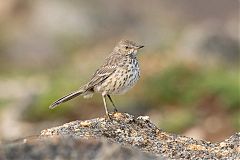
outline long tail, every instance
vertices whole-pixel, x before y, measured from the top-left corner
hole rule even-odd
[[[49,109],[52,109],[56,107],[60,104],[64,102],[68,101],[84,93],[86,91],[81,89],[80,90],[73,92],[57,100],[52,104],[49,106]]]

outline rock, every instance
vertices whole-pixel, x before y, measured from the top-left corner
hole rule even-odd
[[[113,113],[110,115],[111,119],[105,118],[99,118],[82,121],[77,120],[60,126],[48,129],[42,131],[39,137],[34,140],[32,144],[30,139],[25,139],[24,143],[19,143],[12,145],[4,145],[3,149],[5,157],[12,159],[15,157],[19,158],[23,155],[28,156],[28,160],[32,157],[46,159],[92,159],[171,159],[235,159],[240,159],[240,133],[237,133],[224,141],[220,143],[213,143],[186,137],[165,132],[159,129],[150,121],[149,117],[145,116],[135,117],[126,113]]]
[[[51,160],[68,160],[66,159],[73,160],[93,160],[91,159],[100,160],[112,159],[121,160],[127,159],[131,160],[135,159],[144,160],[158,159],[163,160],[164,158],[159,157],[152,155],[148,153],[144,153],[138,150],[120,146],[119,144],[111,143],[104,140],[98,139],[100,140],[93,139],[83,140],[85,139],[77,140],[70,137],[55,137],[53,138],[46,138],[40,139],[36,138],[32,139],[28,142],[20,143],[4,147],[5,153],[5,159],[14,160],[44,160],[42,159]]]

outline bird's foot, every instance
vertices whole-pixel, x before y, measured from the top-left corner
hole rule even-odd
[[[115,107],[114,109],[114,113],[118,112],[118,111]]]
[[[108,113],[106,113],[106,115],[107,119],[112,120],[111,115]]]

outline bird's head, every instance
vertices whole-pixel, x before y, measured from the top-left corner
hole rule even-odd
[[[127,55],[131,55],[135,56],[137,55],[137,51],[145,46],[141,45],[139,45],[132,41],[128,40],[121,40],[116,46],[114,49],[114,51],[115,51],[121,54]]]

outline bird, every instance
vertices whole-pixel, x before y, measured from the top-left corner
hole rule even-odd
[[[89,82],[85,84],[77,90],[70,93],[57,100],[50,105],[49,108],[52,109],[56,107],[60,104],[64,102],[68,101],[78,96],[83,96],[84,98],[88,98],[92,97],[94,93],[100,93],[102,97],[106,115],[110,117],[107,106],[106,99],[108,97],[114,109],[114,112],[118,112],[118,111],[110,95],[120,95],[125,93],[134,86],[140,77],[140,70],[138,61],[137,57],[138,53],[138,50],[144,47],[143,45],[140,45],[130,40],[121,40],[117,44],[101,66],[96,70]]]

